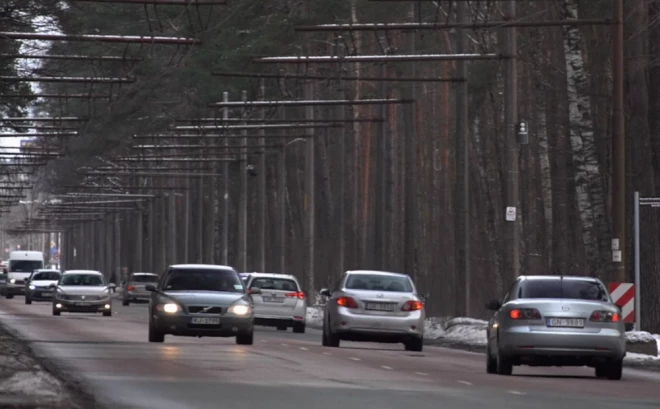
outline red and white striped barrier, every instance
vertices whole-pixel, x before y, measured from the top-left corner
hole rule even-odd
[[[620,283],[614,282],[609,284],[609,291],[615,304],[621,307],[622,311],[623,321],[626,323],[635,323],[635,311],[634,307],[635,303],[635,287],[633,283]]]

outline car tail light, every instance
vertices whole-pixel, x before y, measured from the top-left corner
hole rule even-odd
[[[410,300],[405,303],[404,304],[401,309],[403,311],[414,311],[421,310],[423,307],[423,303],[419,301],[411,300]]]
[[[129,285],[127,288],[128,291],[132,291],[136,289],[134,288],[136,287]]]
[[[621,319],[618,313],[609,311],[595,311],[591,314],[590,321],[603,322],[617,322]]]
[[[297,298],[301,300],[304,300],[305,298],[305,294],[302,292],[295,292],[291,293],[286,293],[285,295],[286,297]]]
[[[514,320],[536,320],[541,319],[541,314],[537,309],[531,308],[522,308],[518,309],[512,309],[509,313],[509,317]]]
[[[358,304],[357,303],[353,298],[343,296],[345,297],[340,297],[336,300],[337,305],[348,308],[358,308]]]

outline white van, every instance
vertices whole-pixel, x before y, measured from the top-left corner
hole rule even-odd
[[[10,253],[8,265],[8,272],[5,293],[6,299],[11,299],[14,295],[25,294],[25,281],[35,270],[44,269],[44,256],[43,252],[37,251],[14,251]]]

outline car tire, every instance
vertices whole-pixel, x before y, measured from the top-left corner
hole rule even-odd
[[[496,358],[496,368],[497,374],[507,376],[512,375],[513,370],[513,366],[512,362],[510,358],[506,357],[500,352],[498,351]]]
[[[293,326],[293,332],[296,333],[302,334],[306,332],[305,331],[306,327],[304,323],[294,323]]]
[[[254,339],[254,332],[252,331],[248,333],[237,334],[236,339],[236,344],[239,345],[253,345]]]
[[[25,298],[25,304],[32,304],[32,300],[27,296]]]
[[[327,328],[325,324],[323,332],[324,336],[323,341],[323,346],[337,348],[340,346],[340,340],[338,335],[332,333],[329,327],[329,324],[328,327]]]
[[[104,317],[108,317],[112,316],[112,311],[103,311],[102,313]]]
[[[61,312],[57,310],[54,307],[52,310],[52,315],[55,316],[60,316],[61,314]]]
[[[150,325],[149,324],[148,335],[148,341],[152,343],[162,343],[164,342],[165,334],[154,330],[152,326]]]
[[[496,358],[493,357],[490,350],[490,346],[487,347],[486,356],[486,372],[489,374],[496,374],[497,372],[497,362]]]
[[[423,338],[412,338],[414,339],[409,340],[404,343],[406,351],[421,352],[423,351]]]
[[[288,327],[286,326],[277,326],[277,330],[280,331],[287,331]]]
[[[623,360],[614,360],[616,361],[609,362],[606,366],[604,371],[607,379],[612,380],[619,380],[622,378]]]
[[[7,293],[6,296],[5,294],[6,299],[13,299],[14,297],[14,295],[12,294]]]
[[[129,306],[130,304],[131,303],[127,300],[122,300],[122,306]]]

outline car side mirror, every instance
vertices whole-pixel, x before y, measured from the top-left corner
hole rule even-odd
[[[148,291],[153,292],[157,291],[156,288],[157,287],[153,284],[148,284],[146,285],[145,286],[145,290]]]
[[[332,293],[329,289],[325,288],[324,288],[320,290],[320,294],[327,297],[331,297]]]
[[[486,308],[489,310],[496,311],[500,309],[502,305],[498,300],[491,300],[486,303]]]
[[[262,293],[261,289],[257,287],[253,287],[249,289],[248,290],[248,294],[254,295],[258,295]]]
[[[425,293],[425,294],[420,295],[420,298],[423,303],[424,301],[424,303],[428,301],[430,297],[430,295],[429,293]]]

